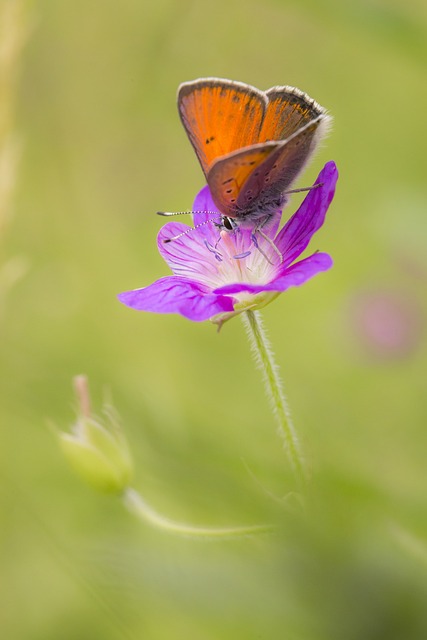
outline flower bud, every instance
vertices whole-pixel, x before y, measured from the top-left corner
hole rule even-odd
[[[129,449],[120,427],[111,411],[107,412],[108,423],[105,425],[90,416],[90,405],[87,379],[83,376],[77,376],[74,382],[79,404],[79,415],[71,433],[59,433],[59,444],[66,458],[81,478],[96,489],[106,493],[120,493],[128,487],[132,476],[132,462]]]

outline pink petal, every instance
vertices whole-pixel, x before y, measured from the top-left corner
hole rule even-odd
[[[209,243],[208,239],[199,230],[180,223],[172,222],[166,224],[160,229],[157,240],[159,252],[175,275],[191,279],[198,280],[203,279],[203,276],[215,275],[217,271],[217,262],[215,245],[218,241],[219,236],[218,231],[213,244]],[[171,240],[166,243],[165,240]],[[179,238],[174,238],[179,235]]]
[[[161,313],[177,313],[193,321],[204,321],[220,313],[233,311],[233,298],[215,294],[206,287],[197,282],[174,276],[167,276],[144,288],[121,293],[118,297],[123,304],[137,310]]]
[[[311,190],[306,197],[297,211],[290,219],[282,229],[275,240],[275,244],[283,256],[285,267],[293,262],[305,249],[314,233],[323,225],[326,213],[334,195],[338,172],[335,163],[331,161],[325,165],[314,184],[322,183],[322,186]]]
[[[268,284],[263,284],[236,283],[217,288],[213,293],[230,295],[243,292],[252,293],[261,293],[265,291],[277,291],[282,292],[293,286],[299,286],[307,281],[320,272],[325,271],[332,267],[333,263],[332,259],[327,253],[315,253],[285,269],[282,273]]]

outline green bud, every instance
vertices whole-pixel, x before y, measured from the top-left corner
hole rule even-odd
[[[90,417],[89,396],[86,377],[80,376],[75,379],[75,387],[80,407],[80,414],[76,423],[72,429],[72,433],[59,433],[58,437],[61,449],[71,465],[80,477],[97,490],[108,493],[121,493],[129,486],[132,475],[133,467],[129,448],[117,421],[110,410],[107,414],[108,424],[104,425]]]

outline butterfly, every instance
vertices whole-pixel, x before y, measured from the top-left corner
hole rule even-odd
[[[287,202],[286,194],[305,166],[323,137],[327,133],[331,118],[320,105],[299,89],[288,86],[276,86],[264,92],[244,83],[218,78],[201,78],[194,81],[182,83],[179,87],[177,100],[180,118],[201,165],[214,202],[222,215],[224,227],[231,229],[237,225],[253,226],[258,230]]]

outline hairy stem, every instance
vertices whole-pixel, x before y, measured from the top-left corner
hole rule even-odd
[[[243,313],[242,317],[250,342],[257,366],[262,370],[266,391],[279,427],[279,433],[282,438],[284,447],[298,483],[301,488],[307,483],[307,472],[299,441],[291,417],[287,402],[283,391],[283,387],[270,345],[263,327],[260,312],[248,310]]]

